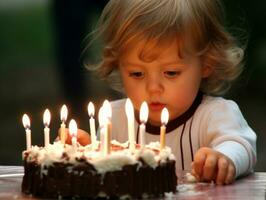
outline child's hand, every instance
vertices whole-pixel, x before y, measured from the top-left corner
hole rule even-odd
[[[91,143],[90,134],[85,131],[81,129],[78,129],[77,135],[77,139],[78,143],[84,146]],[[66,133],[65,131],[66,135],[65,138],[66,138],[65,140],[66,144],[70,144],[72,143],[71,140],[71,136],[68,129],[66,127]],[[59,129],[58,134],[58,140],[62,139],[60,137],[60,135],[61,129]]]
[[[194,157],[194,161],[192,164],[192,174],[197,177],[198,180],[203,181],[214,181],[216,184],[220,185],[225,184],[229,184],[233,182],[235,177],[235,167],[232,161],[226,156],[225,155],[210,148],[205,147],[201,147],[196,153]]]

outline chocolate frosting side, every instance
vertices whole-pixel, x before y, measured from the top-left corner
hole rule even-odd
[[[76,166],[70,165],[66,165],[62,163],[54,163],[54,165],[47,168],[47,175],[41,173],[41,167],[33,162],[24,162],[24,166],[25,172],[22,183],[22,192],[26,194],[30,194],[41,197],[50,198],[58,198],[59,196],[65,198],[97,198],[99,192],[103,192],[108,196],[112,198],[116,198],[123,195],[130,195],[134,198],[141,198],[144,193],[149,195],[151,197],[156,197],[163,196],[164,192],[176,192],[177,178],[175,171],[175,161],[169,160],[168,162],[162,163],[154,169],[144,163],[141,167],[137,165],[125,165],[121,171],[108,172],[103,175],[97,173],[93,166],[86,162],[82,162]]]

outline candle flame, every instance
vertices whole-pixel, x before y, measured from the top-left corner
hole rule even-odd
[[[30,120],[27,114],[24,114],[22,118],[22,122],[25,129],[29,129],[30,127]]]
[[[168,123],[169,117],[169,113],[167,109],[168,108],[163,108],[161,115],[161,123],[165,125]]]
[[[43,121],[44,125],[48,127],[50,123],[51,117],[50,111],[47,109],[46,109],[43,115]]]
[[[78,130],[76,121],[73,119],[71,119],[69,123],[69,131],[71,136],[73,137],[77,137],[77,130]]]
[[[149,114],[148,106],[146,101],[145,101],[141,104],[140,111],[140,120],[142,123],[146,123],[148,118],[148,112]]]
[[[64,122],[66,121],[68,114],[68,110],[65,104],[64,104],[61,109],[60,116],[61,121]]]
[[[105,117],[110,119],[112,116],[112,110],[110,102],[107,100],[105,100],[103,104],[103,105],[104,110],[103,108],[104,112],[103,110],[104,114]]]
[[[95,108],[92,102],[89,102],[88,106],[87,110],[88,108],[88,113],[90,117],[93,117],[95,113]]]
[[[130,99],[128,97],[125,104],[125,106],[126,114],[128,119],[133,120],[134,120],[134,108],[132,103]]]

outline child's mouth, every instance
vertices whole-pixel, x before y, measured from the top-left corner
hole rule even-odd
[[[154,102],[149,104],[149,109],[152,111],[161,111],[165,106],[166,108],[166,105],[158,102]]]

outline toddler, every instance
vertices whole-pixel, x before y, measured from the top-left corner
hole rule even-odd
[[[140,105],[144,101],[148,102],[149,112],[149,118],[146,128],[146,142],[160,141],[160,117],[162,109],[166,107],[170,114],[170,120],[167,125],[166,136],[166,145],[172,148],[177,160],[176,164],[177,170],[190,170],[201,181],[213,181],[217,184],[230,184],[238,177],[252,172],[256,161],[256,135],[246,122],[235,102],[218,96],[224,93],[230,86],[232,81],[238,77],[242,70],[243,49],[237,45],[237,41],[227,32],[222,23],[221,4],[218,0],[110,0],[103,12],[99,21],[98,36],[103,40],[102,59],[98,66],[98,70],[101,76],[112,83],[114,88],[118,89],[133,101],[135,112],[136,143],[140,143],[138,130]],[[124,143],[128,140],[127,129],[127,118],[125,112],[125,99],[112,102],[112,138]],[[80,138],[88,137],[84,132]]]

